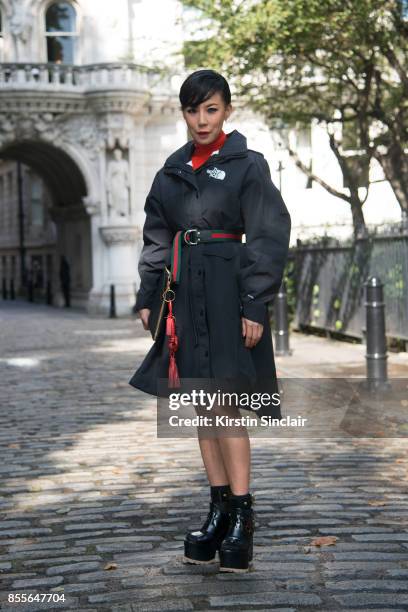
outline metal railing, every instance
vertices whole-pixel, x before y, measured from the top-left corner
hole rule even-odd
[[[292,252],[295,262],[296,308],[294,323],[296,327],[306,326],[340,333],[361,338],[365,336],[364,283],[372,275],[380,277],[384,284],[384,296],[386,316],[386,330],[387,336],[408,341],[408,231],[402,227],[398,229],[394,227],[388,231],[373,233],[348,245],[332,244],[328,241],[315,244],[297,246]]]

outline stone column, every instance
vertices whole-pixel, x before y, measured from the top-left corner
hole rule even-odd
[[[103,286],[102,297],[98,311],[108,314],[109,310],[110,290],[112,283],[115,287],[116,307],[117,316],[123,316],[130,315],[135,301],[135,284],[137,277],[137,258],[136,247],[139,238],[140,230],[137,226],[129,225],[109,225],[99,228],[100,233],[107,248],[107,268]]]

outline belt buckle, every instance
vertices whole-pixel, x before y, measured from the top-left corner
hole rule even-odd
[[[194,229],[189,229],[184,232],[184,242],[190,245],[197,245],[200,240],[199,237],[200,232],[198,229],[192,228]],[[196,232],[195,241],[191,241],[190,234],[192,232]]]

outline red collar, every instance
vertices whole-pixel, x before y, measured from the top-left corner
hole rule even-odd
[[[213,152],[221,148],[225,142],[227,136],[222,129],[220,133],[217,138],[217,139],[212,142],[207,144],[203,144],[195,143],[194,151],[192,156],[192,160],[193,168],[195,169],[202,165],[210,156]]]
[[[207,144],[203,144],[195,143],[195,148],[194,153],[200,156],[207,153],[211,154],[214,151],[222,147],[226,139],[226,135],[222,129],[216,140],[212,142]]]

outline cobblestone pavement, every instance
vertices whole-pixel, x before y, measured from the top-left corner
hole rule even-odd
[[[408,610],[407,439],[290,440],[254,439],[252,444],[256,523],[253,571],[243,575],[219,574],[216,566],[188,566],[181,563],[184,532],[200,525],[208,510],[208,489],[196,439],[156,439],[156,401],[129,386],[127,382],[150,343],[139,321],[92,319],[82,313],[22,304],[0,304],[1,347],[0,366],[1,413],[0,450],[0,600],[2,610],[32,611],[45,609],[103,611],[271,610],[289,612],[300,610],[399,610]],[[8,594],[46,593],[65,597],[65,602],[8,604]],[[311,543],[316,536],[336,536],[335,544],[318,547]],[[286,373],[290,372],[290,357],[277,359]],[[342,363],[342,345],[338,345],[337,360]]]

